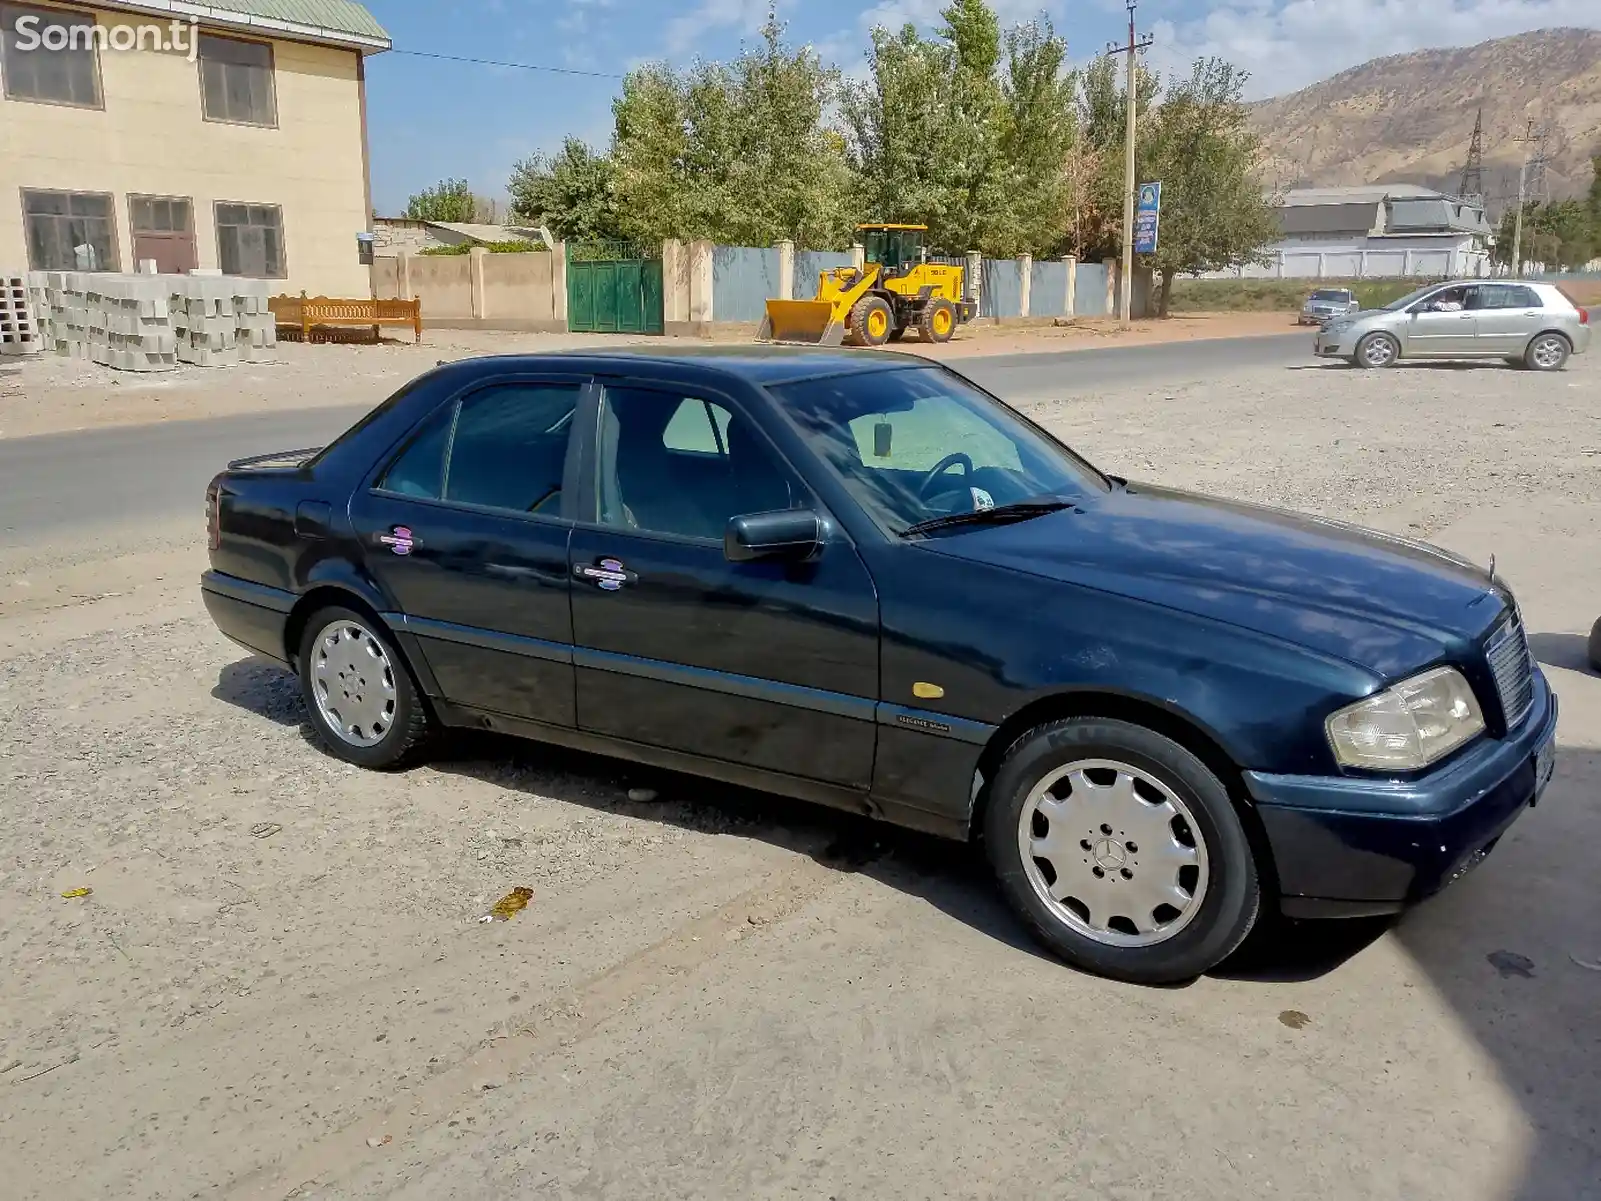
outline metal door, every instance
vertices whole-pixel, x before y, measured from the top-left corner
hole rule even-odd
[[[658,253],[648,254],[649,248],[633,243],[591,242],[567,244],[568,323],[570,331],[636,334],[662,334],[664,329],[662,264]]]

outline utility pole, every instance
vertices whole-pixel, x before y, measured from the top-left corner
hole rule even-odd
[[[1514,139],[1515,143],[1523,145],[1525,149],[1521,159],[1514,227],[1514,237],[1511,260],[1512,271],[1516,277],[1521,278],[1523,273],[1521,250],[1525,196],[1525,190],[1529,160],[1528,146],[1538,143],[1542,139],[1536,133],[1533,121],[1529,119],[1524,136]]]
[[[1119,54],[1126,54],[1125,186],[1122,243],[1122,265],[1120,287],[1120,321],[1126,325],[1130,320],[1132,291],[1135,199],[1137,184],[1135,176],[1136,120],[1137,115],[1136,76],[1137,53],[1153,44],[1154,38],[1148,35],[1142,42],[1136,34],[1136,16],[1137,0],[1127,0],[1128,22],[1128,42],[1122,46],[1110,45],[1105,53],[1108,57]]]

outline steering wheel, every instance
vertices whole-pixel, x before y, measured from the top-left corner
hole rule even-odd
[[[920,484],[918,494],[920,498],[926,498],[932,485],[953,466],[961,463],[965,474],[971,475],[974,469],[973,460],[964,452],[953,452],[940,460],[925,476]]]

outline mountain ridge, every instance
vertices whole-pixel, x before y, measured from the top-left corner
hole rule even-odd
[[[1513,140],[1524,135],[1530,120],[1546,127],[1546,180],[1552,200],[1578,195],[1590,186],[1592,156],[1601,154],[1601,30],[1552,27],[1463,47],[1425,50],[1373,59],[1299,91],[1253,104],[1250,121],[1264,141],[1263,178],[1273,188],[1413,182],[1455,194],[1465,165],[1476,115],[1482,109],[1485,198],[1493,215],[1513,203],[1524,146]]]

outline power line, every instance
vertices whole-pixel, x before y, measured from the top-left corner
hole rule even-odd
[[[402,49],[392,49],[389,53],[408,56],[475,65],[481,65],[574,76],[610,79],[624,79],[623,75],[612,73],[521,63],[492,60]]]

